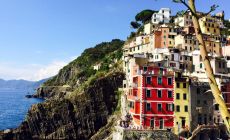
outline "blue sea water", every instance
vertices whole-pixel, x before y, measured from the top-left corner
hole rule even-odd
[[[40,99],[36,99],[30,98],[32,99],[25,98],[25,94],[26,96],[28,93],[28,91],[20,90],[0,90],[0,130],[11,128],[15,128],[20,125],[20,124],[25,118],[28,111],[32,104],[34,104],[44,101]]]

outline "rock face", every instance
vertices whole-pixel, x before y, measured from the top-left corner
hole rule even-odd
[[[46,87],[42,87],[38,88],[36,92],[33,96],[35,98],[43,98],[47,99],[50,98],[54,98],[56,96],[58,98],[63,98],[67,93],[67,92],[71,91],[71,88],[70,87],[58,86],[44,86]]]
[[[20,127],[16,129],[9,133],[2,135],[2,139],[38,139],[75,139],[84,140],[89,139],[101,128],[107,124],[107,120],[112,114],[116,108],[118,103],[117,90],[122,84],[124,77],[124,73],[116,72],[105,77],[98,79],[85,90],[80,94],[75,94],[74,92],[70,99],[65,98],[59,99],[51,98],[43,103],[38,104],[33,106],[28,113],[26,120],[22,123]]]

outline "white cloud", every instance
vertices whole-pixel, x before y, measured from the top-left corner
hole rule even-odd
[[[22,79],[36,81],[46,78],[48,78],[57,74],[61,68],[68,64],[69,61],[54,61],[47,65],[35,64],[30,64],[22,66],[16,66],[12,64],[2,63],[0,63],[0,78],[7,79],[7,80],[12,79]]]
[[[53,62],[47,66],[45,67],[40,68],[34,76],[33,80],[34,79],[39,80],[53,76],[57,74],[58,74],[59,70],[62,68],[66,65],[68,64],[65,62],[60,61],[56,61],[54,62]]]

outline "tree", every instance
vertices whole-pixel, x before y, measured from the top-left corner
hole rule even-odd
[[[142,25],[136,21],[133,21],[129,24],[131,24],[132,28],[137,29]]]
[[[148,10],[144,10],[138,13],[135,17],[136,21],[140,21],[140,22],[144,23],[150,20],[151,20],[151,18],[153,14],[154,13],[157,11],[146,9]]]
[[[180,3],[181,3],[187,7],[191,12],[193,17],[193,22],[195,30],[196,36],[199,42],[200,53],[202,57],[202,58],[206,71],[207,78],[209,79],[209,84],[211,88],[212,93],[217,104],[219,104],[220,112],[228,131],[229,132],[230,132],[230,128],[229,124],[230,114],[226,105],[222,94],[219,88],[218,87],[215,77],[213,73],[213,70],[211,66],[210,62],[208,58],[207,52],[203,38],[203,36],[200,25],[199,24],[199,19],[209,14],[214,11],[219,6],[215,5],[211,6],[210,11],[202,15],[198,14],[195,4],[195,0],[188,0],[188,4],[185,0],[173,0],[173,2]]]

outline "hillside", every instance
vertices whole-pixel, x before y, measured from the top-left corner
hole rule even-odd
[[[117,118],[118,113],[115,112],[119,109],[119,98],[120,92],[118,92],[118,88],[122,86],[124,75],[122,71],[121,62],[123,41],[117,39],[110,42],[104,42],[93,47],[85,50],[82,55],[61,70],[58,75],[44,83],[42,87],[39,88],[35,97],[48,98],[45,102],[32,106],[24,122],[16,129],[6,134],[0,134],[0,138],[7,139],[17,138],[18,139],[31,139],[36,138],[43,139],[47,138],[60,139],[78,139],[80,140],[89,139],[109,122],[109,118],[113,117]],[[101,67],[98,71],[94,70],[93,66],[100,63]]]
[[[30,90],[28,91],[33,90],[37,88],[42,85],[42,84],[48,80],[49,79],[44,79],[39,81],[35,81],[19,80],[6,80],[0,79],[0,89],[11,89],[28,90]]]

